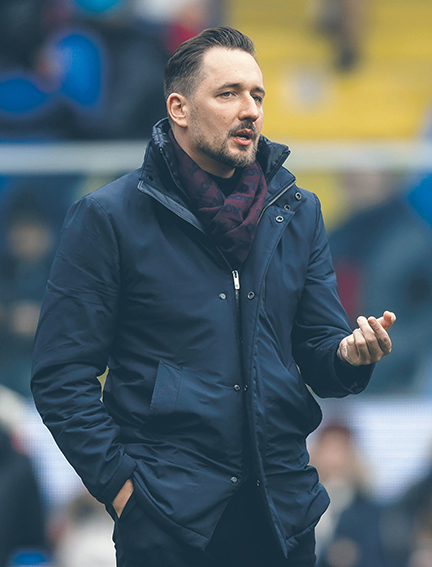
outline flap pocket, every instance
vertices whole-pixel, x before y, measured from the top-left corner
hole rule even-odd
[[[153,393],[150,406],[150,416],[160,416],[170,414],[174,412],[176,407],[182,372],[182,368],[160,361],[158,367]]]

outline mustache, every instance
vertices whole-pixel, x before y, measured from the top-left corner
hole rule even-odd
[[[239,126],[234,128],[230,130],[229,135],[229,136],[233,136],[240,131],[246,129],[250,130],[252,133],[254,141],[258,136],[258,134],[254,124],[255,123],[249,120],[247,120],[242,122]]]

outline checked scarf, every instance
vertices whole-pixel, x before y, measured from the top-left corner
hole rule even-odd
[[[239,269],[245,260],[252,244],[259,218],[267,192],[267,186],[263,172],[257,161],[242,170],[237,185],[230,195],[225,196],[214,179],[197,165],[179,145],[170,130],[169,135],[174,147],[178,165],[178,172],[183,185],[191,201],[196,214],[206,227],[208,232],[231,265],[232,269]]]

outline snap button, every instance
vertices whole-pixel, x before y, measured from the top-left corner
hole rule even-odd
[[[234,483],[234,484],[238,482],[238,478],[234,476],[233,475],[230,479],[231,482]]]
[[[154,177],[151,175],[149,175],[148,178],[151,182],[152,181],[154,180]]]
[[[255,296],[255,293],[252,291],[250,291],[247,296],[248,298],[248,299],[252,300]]]
[[[302,199],[302,196],[300,192],[296,192],[295,195],[295,199],[299,201],[300,200]]]
[[[275,220],[279,223],[283,222],[284,218],[283,216],[277,216]]]
[[[233,386],[234,390],[236,391],[240,391],[241,389],[241,387],[237,384]]]
[[[247,392],[248,390],[248,386],[246,383],[244,386],[244,391]]]
[[[291,209],[290,205],[289,204],[285,204],[287,205],[284,205],[284,209],[288,211],[292,210]]]
[[[221,293],[220,292],[219,297],[221,300],[225,300],[226,299],[226,295],[225,293]]]

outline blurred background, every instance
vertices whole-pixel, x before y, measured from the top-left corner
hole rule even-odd
[[[55,446],[32,406],[29,385],[32,343],[47,277],[66,210],[75,199],[128,171],[139,168],[152,125],[165,114],[162,90],[163,64],[179,44],[208,26],[227,24],[238,28],[254,39],[267,90],[264,135],[290,146],[292,153],[285,165],[296,174],[299,185],[318,194],[321,198],[342,300],[354,327],[357,315],[380,315],[385,308],[397,312],[398,319],[392,331],[394,353],[379,364],[367,392],[347,400],[323,400],[324,425],[310,438],[311,458],[333,500],[317,530],[319,567],[432,567],[432,231],[432,2],[428,0],[206,0],[0,0],[0,567],[43,565],[53,567],[115,567],[111,521],[101,505],[91,498]]]

